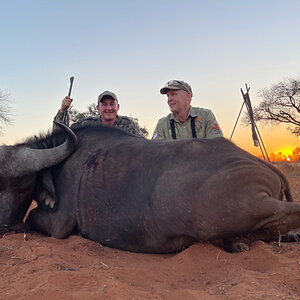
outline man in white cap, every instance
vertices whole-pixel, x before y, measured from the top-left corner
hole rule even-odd
[[[179,80],[169,80],[166,84],[160,91],[161,94],[166,94],[168,99],[168,103],[171,113],[159,120],[154,131],[152,139],[178,139],[201,138],[223,137],[222,131],[212,111],[208,109],[191,106],[191,100],[193,95],[191,86],[186,82]]]
[[[130,118],[126,116],[119,116],[118,113],[120,106],[118,100],[114,92],[109,91],[105,91],[98,96],[97,109],[99,113],[99,117],[88,117],[78,121],[72,125],[72,127],[90,124],[102,124],[114,126],[122,128],[127,131],[134,134],[139,136],[143,136],[143,135],[136,123]],[[69,108],[73,100],[70,97],[66,96],[62,101],[60,109],[54,119],[54,120],[58,122],[62,122],[63,116],[66,109]],[[67,125],[69,125],[69,116],[67,116],[66,121]]]

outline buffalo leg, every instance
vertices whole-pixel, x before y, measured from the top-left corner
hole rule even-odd
[[[281,235],[287,234],[290,230],[300,227],[300,204],[296,203],[280,202],[280,210],[273,215],[264,219],[255,226],[256,230],[252,233],[264,237],[268,240],[273,240],[277,238]]]
[[[224,249],[230,252],[239,252],[243,251],[248,250],[249,245],[254,241],[258,240],[262,240],[266,242],[277,241],[287,241],[288,239],[291,241],[295,241],[299,240],[300,234],[300,203],[295,203],[281,202],[275,201],[276,205],[280,204],[279,205],[278,210],[270,216],[263,219],[253,228],[252,232],[238,236],[224,239]]]
[[[64,238],[71,234],[74,230],[76,226],[76,222],[75,217],[70,214],[68,215],[67,213],[63,215],[61,212],[56,212],[46,211],[38,207],[31,211],[26,221],[29,226],[31,230],[36,230],[49,235],[53,236],[57,238]]]

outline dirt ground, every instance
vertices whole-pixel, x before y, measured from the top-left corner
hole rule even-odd
[[[255,242],[247,252],[231,254],[209,244],[196,244],[178,254],[166,255],[137,254],[104,247],[97,243],[75,236],[60,240],[38,234],[14,234],[6,235],[0,239],[0,299],[127,299],[170,299],[174,300],[199,299],[300,299],[300,244],[294,243],[277,243],[269,244],[259,241]],[[296,172],[288,174],[295,200],[300,202],[300,174]]]

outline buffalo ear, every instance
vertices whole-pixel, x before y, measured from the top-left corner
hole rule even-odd
[[[53,180],[52,174],[50,170],[51,169],[46,169],[39,173],[39,178],[35,194],[35,199],[38,203],[38,205],[41,205],[46,207],[50,209],[55,209],[57,206],[57,199],[54,185]]]

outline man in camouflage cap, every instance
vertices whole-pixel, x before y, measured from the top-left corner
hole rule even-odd
[[[169,80],[166,84],[160,91],[161,94],[166,94],[168,99],[168,103],[171,113],[159,120],[154,131],[152,139],[178,139],[201,138],[223,137],[222,131],[212,111],[208,109],[191,106],[191,101],[193,94],[191,86],[186,82],[178,80]]]
[[[88,117],[84,119],[78,121],[70,126],[72,127],[90,124],[102,124],[114,126],[122,128],[127,131],[131,133],[139,136],[143,136],[143,135],[138,126],[132,119],[126,116],[119,116],[118,113],[120,106],[118,100],[114,92],[109,91],[105,91],[98,96],[97,109],[100,115],[99,117]],[[66,96],[62,101],[60,109],[54,119],[54,120],[58,122],[62,122],[64,113],[66,109],[70,106],[73,100],[70,97]],[[66,123],[69,126],[69,117],[67,114]],[[53,128],[56,128],[55,124]]]

